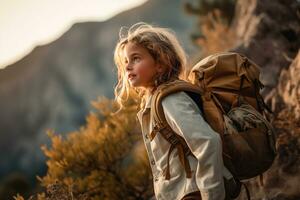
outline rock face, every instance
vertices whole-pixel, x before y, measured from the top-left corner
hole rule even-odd
[[[275,200],[280,200],[285,199],[292,200],[296,200],[300,199],[299,183],[300,177],[300,117],[299,113],[300,103],[300,50],[296,57],[288,69],[283,69],[279,77],[278,86],[272,90],[272,96],[269,100],[273,108],[275,116],[273,122],[277,135],[277,143],[276,143],[278,154],[272,166],[264,175],[265,183],[264,187],[260,187],[255,181],[250,182],[252,193],[256,198],[265,198]]]
[[[274,168],[270,170],[269,180],[270,185],[266,188],[270,191],[280,191],[281,196],[286,196],[295,199],[300,199],[299,183],[300,177],[300,50],[296,57],[288,69],[284,69],[281,73],[279,79],[279,83],[275,90],[276,90],[275,95],[272,102],[277,101],[277,106],[280,105],[280,107],[275,109],[279,111],[278,112],[274,121],[274,125],[278,131],[278,139],[277,143],[279,155]]]
[[[299,20],[300,22],[299,9],[300,5],[299,1],[291,0],[254,0],[244,1],[240,0],[237,1],[235,18],[232,25],[237,35],[239,45],[232,51],[236,51],[243,53],[256,62],[262,67],[262,82],[266,85],[262,95],[268,94],[277,85],[280,72],[283,68],[287,68],[297,53],[300,46],[300,29]]]
[[[264,175],[264,186],[260,185],[257,179],[247,181],[253,199],[267,199],[278,200],[286,199],[293,200],[300,199],[299,183],[300,177],[300,73],[300,5],[300,1],[284,0],[253,0],[245,1],[237,0],[236,15],[232,25],[237,34],[239,45],[231,51],[236,51],[244,54],[256,62],[261,68],[261,78],[265,86],[262,94],[274,113],[272,122],[275,128],[277,136],[277,144],[278,154],[272,166]],[[243,191],[238,200],[247,199]]]
[[[162,26],[169,27],[174,30],[183,44],[186,51],[190,54],[196,51],[189,38],[189,32],[194,23],[189,16],[185,15],[182,9],[181,1],[154,0],[132,9],[121,13],[104,22],[90,22],[74,24],[68,31],[57,40],[49,44],[37,47],[28,55],[14,64],[0,71],[0,102],[1,106],[0,119],[0,157],[0,176],[15,170],[25,171],[35,177],[41,165],[45,166],[43,154],[40,148],[40,144],[49,143],[46,129],[50,128],[61,134],[75,130],[85,123],[85,117],[91,109],[90,101],[96,100],[98,96],[105,96],[113,99],[113,88],[116,83],[117,72],[113,63],[113,54],[115,45],[118,39],[118,33],[121,26],[130,26],[137,22],[142,21]]]
[[[300,118],[300,51],[299,51],[296,57],[288,69],[283,69],[279,78],[279,83],[276,89],[277,89],[277,94],[282,100],[289,110],[295,114],[295,118],[298,119]]]

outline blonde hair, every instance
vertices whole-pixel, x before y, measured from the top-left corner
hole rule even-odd
[[[186,79],[186,72],[185,70],[187,57],[182,47],[176,37],[174,32],[167,28],[157,27],[153,25],[148,24],[144,22],[138,22],[130,27],[129,29],[126,27],[121,27],[119,34],[119,40],[115,48],[114,55],[114,61],[117,67],[118,71],[118,82],[114,89],[115,99],[120,108],[116,113],[125,107],[125,103],[128,99],[132,91],[134,90],[140,98],[134,100],[141,100],[140,108],[143,108],[145,104],[145,91],[141,88],[131,88],[129,83],[126,77],[126,72],[123,52],[125,45],[130,42],[138,44],[147,49],[156,62],[162,64],[162,66],[166,67],[164,73],[160,76],[156,78],[155,82],[155,86],[151,92],[154,92],[158,85],[163,83],[172,79]]]

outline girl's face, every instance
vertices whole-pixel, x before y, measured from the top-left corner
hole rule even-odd
[[[129,43],[125,45],[124,50],[125,61],[126,67],[126,77],[129,81],[129,82],[132,87],[142,87],[147,90],[152,88],[153,86],[153,79],[156,74],[162,72],[162,70],[161,66],[157,63],[155,61],[147,49],[140,45],[130,42]]]

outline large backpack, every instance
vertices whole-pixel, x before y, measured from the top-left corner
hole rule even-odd
[[[258,66],[252,61],[241,54],[225,52],[211,55],[205,58],[196,64],[189,73],[188,80],[173,79],[158,86],[152,97],[151,108],[151,112],[154,122],[154,127],[150,135],[151,141],[157,134],[161,134],[165,139],[171,143],[168,156],[174,148],[177,148],[180,160],[185,169],[187,177],[191,177],[191,170],[187,157],[191,152],[183,138],[174,132],[166,120],[164,114],[161,102],[164,97],[174,92],[183,91],[187,93],[197,104],[202,112],[204,118],[207,122],[222,138],[224,164],[229,170],[237,181],[247,179],[260,175],[270,167],[276,155],[275,142],[275,132],[267,116],[266,110],[270,111],[259,92],[263,85],[259,80],[260,70]],[[165,178],[170,179],[169,165],[169,161],[165,170]],[[231,197],[237,197],[239,192],[231,195]],[[247,195],[249,199],[249,193],[247,189]]]

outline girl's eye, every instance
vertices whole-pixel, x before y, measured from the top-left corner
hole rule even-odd
[[[134,57],[133,60],[135,62],[137,62],[141,59],[138,57]]]

